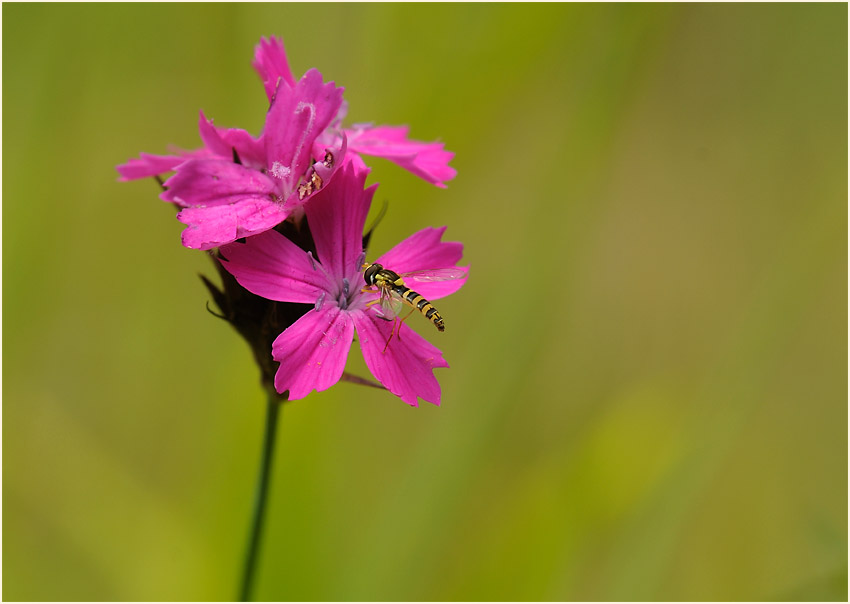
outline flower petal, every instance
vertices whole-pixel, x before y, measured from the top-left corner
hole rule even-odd
[[[232,274],[243,287],[255,294],[271,300],[315,304],[320,297],[329,287],[326,275],[319,266],[312,262],[306,253],[283,235],[272,229],[248,238],[245,243],[234,243],[221,247],[220,252],[223,257],[221,262],[225,269]]]
[[[140,153],[140,159],[131,159],[124,164],[116,166],[116,170],[121,174],[119,181],[128,181],[151,177],[175,170],[177,166],[192,158],[207,157],[211,155],[205,148],[193,151],[178,151],[179,155],[157,155],[145,153]]]
[[[405,126],[400,127],[359,125],[345,132],[349,139],[349,147],[351,151],[384,158],[439,187],[445,188],[445,182],[454,178],[458,172],[448,165],[455,153],[444,150],[444,144],[436,142],[428,143],[407,139],[409,127]]]
[[[212,119],[207,119],[201,110],[200,114],[199,125],[200,136],[206,148],[222,159],[234,161],[234,150],[242,165],[260,170],[265,168],[265,150],[263,137],[255,138],[245,130],[237,129],[217,128]]]
[[[347,139],[343,136],[335,139],[328,145],[319,143],[318,139],[314,142],[312,156],[315,160],[305,174],[303,183],[283,202],[286,209],[290,214],[296,209],[306,205],[316,194],[328,185],[338,170],[348,161],[359,156],[347,154]],[[369,170],[361,163],[364,169]]]
[[[270,101],[273,99],[279,80],[290,87],[295,87],[295,81],[290,69],[286,55],[283,40],[275,36],[268,38],[262,37],[259,44],[255,48],[255,57],[252,65],[258,73],[264,85],[266,93]]]
[[[229,204],[248,198],[257,198],[271,200],[275,190],[275,182],[262,172],[248,168],[224,159],[203,159],[188,161],[182,164],[174,175],[165,182],[167,189],[161,196],[163,200],[173,202],[184,207],[206,207],[210,205]]]
[[[442,242],[441,238],[447,227],[427,227],[406,238],[380,257],[377,261],[397,272],[454,267],[461,258],[463,253],[463,245],[458,242]]]
[[[274,342],[272,348],[273,358],[280,363],[275,379],[275,386],[279,394],[289,390],[289,401],[303,398],[313,390],[322,391],[327,389],[338,382],[342,375],[353,338],[354,325],[348,313],[342,311],[336,306],[329,305],[320,311],[310,310],[282,333]]]
[[[360,169],[350,162],[346,162],[330,184],[317,193],[305,207],[307,219],[320,261],[336,279],[340,280],[360,270],[358,260],[363,253],[362,238],[364,225],[377,184],[364,190],[368,170]]]
[[[163,200],[173,202],[185,208],[178,215],[178,219],[190,227],[183,232],[183,245],[195,249],[208,249],[231,242],[236,239],[265,231],[277,225],[287,217],[287,211],[274,195],[274,182],[264,174],[223,159],[190,160],[181,165],[173,176],[166,181],[167,190],[160,195]]]
[[[325,129],[338,110],[342,100],[343,89],[335,87],[333,83],[323,84],[321,73],[311,68],[293,88],[280,88],[267,115],[264,133],[267,167],[271,176],[280,181],[284,197],[289,197],[295,190],[299,180],[311,165],[311,153],[314,141]]]
[[[405,324],[401,324],[400,330],[386,346],[395,323],[377,318],[372,312],[356,311],[351,313],[357,331],[361,349],[367,365],[374,376],[388,389],[409,405],[418,406],[417,397],[439,406],[441,392],[439,384],[432,370],[438,367],[448,367],[439,350]]]
[[[177,215],[178,220],[188,226],[181,234],[182,243],[186,248],[207,250],[230,243],[240,238],[253,236],[268,231],[287,218],[287,214],[280,204],[267,199],[247,197],[224,205],[215,205],[203,208],[195,207],[182,209]]]
[[[398,273],[405,273],[415,271],[451,268],[467,270],[467,267],[461,267],[457,265],[463,255],[463,245],[458,242],[442,242],[441,238],[447,227],[427,227],[410,236],[379,257],[376,262]],[[411,282],[406,284],[429,300],[434,300],[452,294],[465,284],[466,277],[449,281]]]

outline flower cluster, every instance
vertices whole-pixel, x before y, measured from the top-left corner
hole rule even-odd
[[[204,279],[221,313],[251,344],[266,385],[290,400],[302,398],[313,390],[325,390],[343,378],[345,363],[356,331],[367,366],[384,387],[415,407],[418,397],[439,405],[441,391],[432,369],[448,366],[440,352],[389,310],[405,301],[411,311],[433,309],[429,301],[455,292],[465,283],[465,269],[458,266],[463,251],[460,243],[441,241],[444,228],[427,228],[410,236],[374,262],[390,270],[381,274],[399,276],[412,271],[453,271],[454,279],[417,282],[415,293],[400,285],[379,287],[364,278],[365,252],[371,232],[364,235],[365,220],[377,185],[364,188],[368,170],[361,154],[383,157],[440,188],[457,173],[448,164],[453,155],[440,144],[409,140],[407,127],[356,125],[346,129],[342,124],[346,109],[342,89],[311,68],[297,81],[291,73],[281,39],[272,37],[257,44],[253,64],[264,85],[269,104],[263,131],[256,137],[241,129],[219,128],[201,112],[199,125],[202,148],[165,155],[144,154],[117,167],[123,181],[155,176],[164,187],[160,198],[179,207],[177,217],[185,226],[181,243],[188,248],[212,251],[224,283],[221,289]],[[174,171],[166,181],[160,176]]]

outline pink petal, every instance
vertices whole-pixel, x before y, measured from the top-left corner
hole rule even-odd
[[[455,153],[444,150],[444,143],[428,143],[407,139],[408,127],[404,126],[397,127],[383,126],[374,127],[368,126],[360,126],[345,131],[349,138],[349,147],[352,151],[384,158],[392,162],[431,183],[444,188],[446,181],[453,179],[456,175],[456,170],[448,166]]]
[[[314,142],[312,156],[315,160],[305,174],[303,181],[288,197],[284,203],[284,206],[290,214],[296,209],[307,204],[315,195],[329,184],[338,170],[352,157],[359,157],[347,153],[347,141],[344,136],[335,138],[330,145],[319,144],[318,140]],[[366,170],[365,165],[361,163]]]
[[[223,258],[221,262],[225,269],[232,274],[243,287],[255,294],[271,300],[314,304],[329,287],[328,279],[320,267],[314,263],[304,251],[284,236],[272,229],[248,238],[245,243],[233,243],[222,247],[220,251]]]
[[[439,384],[433,373],[433,369],[439,367],[448,367],[439,350],[402,322],[399,334],[395,334],[384,353],[384,348],[390,336],[394,322],[380,319],[371,312],[356,311],[351,313],[357,330],[361,349],[367,365],[374,376],[388,389],[409,405],[418,406],[417,397],[439,406],[441,392]]]
[[[178,220],[188,226],[181,234],[182,243],[186,248],[206,250],[230,243],[240,238],[253,236],[273,228],[287,218],[288,214],[279,203],[267,199],[247,197],[222,205],[212,205],[208,207],[195,207],[182,209],[177,215]]]
[[[267,115],[264,131],[267,167],[270,174],[280,181],[285,198],[296,190],[297,183],[311,165],[311,153],[314,140],[322,133],[336,113],[342,101],[343,88],[337,88],[333,83],[323,84],[321,73],[311,68],[293,88],[280,88]]]
[[[223,159],[190,160],[181,165],[175,174],[166,181],[165,186],[169,188],[160,197],[166,201],[174,202],[184,207],[204,207],[221,204],[229,204],[248,199],[270,200],[275,192],[275,184],[273,180],[261,172],[234,163]]]
[[[252,65],[258,73],[264,85],[266,93],[270,101],[273,99],[279,80],[289,87],[295,87],[295,81],[287,61],[283,40],[275,35],[270,38],[262,37],[259,44],[255,48],[255,57]]]
[[[365,181],[368,174],[368,170],[358,170],[352,163],[346,163],[329,185],[316,194],[304,208],[319,258],[330,274],[340,279],[360,270],[358,260],[362,254],[362,237],[364,226],[376,185],[364,190]]]
[[[235,150],[242,165],[260,170],[266,167],[265,148],[263,138],[254,138],[249,132],[239,129],[216,128],[212,119],[207,119],[201,110],[200,114],[199,125],[200,136],[206,148],[212,153],[223,159],[233,161],[233,155]]]
[[[406,238],[380,257],[377,261],[397,272],[407,272],[415,270],[435,269],[453,267],[460,261],[463,251],[463,245],[458,242],[442,242],[441,238],[447,227],[427,227]]]
[[[338,382],[342,375],[353,338],[354,325],[348,313],[342,312],[337,306],[327,305],[320,311],[310,310],[282,333],[273,343],[272,352],[274,359],[280,363],[275,379],[275,386],[279,394],[289,390],[289,401],[303,398],[313,390],[322,391],[327,389]]]
[[[348,103],[343,98],[337,113],[323,133],[314,141],[314,154],[317,146],[320,153],[322,147],[338,146],[340,137],[347,138],[346,134],[342,129],[342,123],[348,111]]]
[[[239,238],[259,233],[274,227],[289,215],[274,193],[274,182],[262,173],[223,159],[191,160],[178,167],[177,173],[166,181],[167,190],[159,196],[186,208],[178,214],[178,219],[189,227],[182,232],[183,246],[195,249],[208,249],[231,242]]]
[[[180,155],[156,155],[145,153],[140,153],[140,159],[131,159],[124,164],[116,166],[117,171],[121,174],[119,181],[127,181],[150,177],[172,171],[181,164],[191,158],[209,156],[210,154],[205,148],[195,151],[179,151]]]

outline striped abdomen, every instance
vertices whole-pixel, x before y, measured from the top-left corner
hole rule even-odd
[[[407,302],[416,308],[442,332],[445,328],[443,318],[433,305],[420,294],[403,285],[393,284],[392,289],[402,297]]]

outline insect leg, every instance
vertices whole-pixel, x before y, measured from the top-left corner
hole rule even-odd
[[[400,342],[400,333],[401,323],[402,323],[408,318],[409,318],[416,308],[412,306],[410,310],[404,318],[399,321],[398,330],[398,338]]]
[[[390,342],[395,334],[397,325],[401,325],[397,315],[393,321],[393,325],[390,336],[387,341],[382,352],[383,355],[385,353],[388,347]]]

